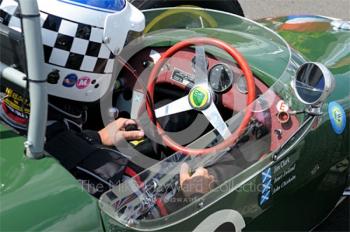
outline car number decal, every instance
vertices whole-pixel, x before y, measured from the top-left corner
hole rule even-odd
[[[228,223],[232,223],[235,229],[234,231],[238,232],[242,231],[243,228],[245,228],[245,222],[243,216],[237,211],[230,209],[226,209],[215,212],[202,221],[193,231],[194,232],[213,232],[217,230],[221,225]]]

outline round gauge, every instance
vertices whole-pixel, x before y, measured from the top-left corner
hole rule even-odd
[[[236,86],[239,92],[245,94],[249,93],[248,92],[246,80],[244,76],[242,74],[238,79],[236,83]]]
[[[227,65],[223,64],[218,64],[213,67],[212,68],[209,73],[209,81],[210,85],[215,92],[223,92],[229,89],[232,85],[234,77],[234,75],[232,71]]]

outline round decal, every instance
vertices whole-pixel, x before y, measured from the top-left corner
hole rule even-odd
[[[73,87],[76,83],[78,79],[77,75],[75,74],[70,74],[66,76],[63,81],[62,85],[69,88],[69,87]]]
[[[276,107],[279,113],[280,112],[285,112],[289,111],[289,106],[282,100],[281,100],[277,103]]]
[[[210,95],[209,91],[206,88],[199,86],[192,89],[189,95],[189,101],[191,105],[194,109],[203,109],[209,105],[210,101]]]
[[[79,89],[83,89],[89,86],[89,85],[91,81],[89,77],[82,77],[81,79],[80,77],[76,84],[77,88]]]
[[[332,127],[336,134],[342,134],[345,128],[346,124],[346,117],[345,112],[342,106],[336,102],[330,102],[328,107],[328,111]]]

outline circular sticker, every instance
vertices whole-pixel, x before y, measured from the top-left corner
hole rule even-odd
[[[79,89],[83,89],[89,86],[91,81],[89,77],[81,77],[76,83],[76,87]]]
[[[76,83],[78,79],[77,75],[75,74],[71,74],[67,75],[64,79],[62,85],[65,87],[69,87],[67,88],[73,87]]]
[[[342,106],[336,102],[330,102],[328,107],[328,111],[332,127],[336,134],[342,134],[345,128],[346,124],[346,117],[345,112]]]
[[[289,106],[282,100],[281,100],[277,103],[276,107],[278,112],[285,112],[289,111]]]

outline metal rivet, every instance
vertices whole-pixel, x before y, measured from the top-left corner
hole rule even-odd
[[[105,37],[103,40],[104,43],[110,43],[110,37]]]
[[[273,162],[274,161],[277,161],[278,157],[277,153],[276,155],[275,153],[272,157]]]
[[[204,206],[204,202],[202,201],[200,202],[199,202],[198,206],[201,208],[205,207]]]

